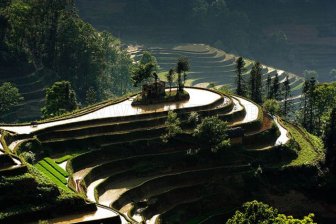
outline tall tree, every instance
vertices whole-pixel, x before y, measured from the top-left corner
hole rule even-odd
[[[282,87],[283,89],[284,94],[283,111],[282,109],[284,116],[287,116],[290,109],[291,100],[290,102],[289,98],[291,97],[291,89],[289,79],[289,75],[287,75]]]
[[[276,71],[275,77],[274,77],[271,89],[271,98],[274,99],[279,100],[280,96],[279,98],[280,92],[280,85],[278,73]]]
[[[262,102],[262,68],[260,63],[256,61],[251,70],[250,77],[250,95],[251,99],[257,103],[261,104]]]
[[[69,81],[58,81],[60,82],[56,82],[49,88],[47,88],[46,93],[46,100],[45,105],[42,109],[42,114],[43,112],[44,117],[51,117],[60,115],[74,110],[78,108],[77,100],[75,91],[73,90],[71,85]]]
[[[239,57],[236,61],[236,94],[242,96],[246,96],[246,88],[245,83],[243,77],[243,73],[246,71],[245,66],[245,62],[243,58],[241,57]]]
[[[169,84],[169,89],[171,95],[172,86],[174,81],[175,72],[174,69],[170,69],[168,73],[166,75],[167,80]]]
[[[21,101],[23,100],[19,91],[15,86],[8,82],[4,82],[0,87],[0,115],[9,111]]]
[[[137,87],[137,86],[145,81],[147,81],[151,78],[155,67],[156,66],[151,63],[147,63],[149,64],[139,64],[135,66],[132,72],[132,79],[134,83],[134,86]]]
[[[267,93],[266,97],[267,99],[271,99],[271,89],[272,79],[270,74],[268,74],[266,84],[266,95]]]
[[[326,127],[325,135],[324,140],[325,146],[327,150],[326,157],[327,166],[328,164],[335,173],[336,169],[335,161],[336,157],[336,108],[333,108],[332,112],[331,112],[329,121],[327,126]]]
[[[189,61],[187,57],[183,57],[179,58],[177,63],[176,70],[176,71],[178,75],[178,92],[183,92],[185,83],[187,77],[187,73],[190,69]],[[183,74],[183,78],[182,80],[182,76]]]

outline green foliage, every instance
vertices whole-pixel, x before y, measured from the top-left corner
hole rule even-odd
[[[241,57],[239,57],[236,61],[236,75],[237,73],[236,82],[236,94],[241,96],[246,97],[247,93],[247,89],[246,86],[245,81],[243,78],[243,73],[246,71],[245,66],[245,62],[243,58]]]
[[[175,78],[175,73],[174,69],[170,69],[166,75],[167,82],[169,83],[169,88],[171,93],[173,83]]]
[[[314,214],[310,214],[302,219],[303,220],[293,218],[292,216],[287,216],[283,214],[279,214],[277,209],[273,208],[270,206],[261,202],[255,201],[251,201],[253,202],[248,202],[243,205],[241,210],[236,211],[235,215],[226,222],[228,224],[285,224],[314,224],[313,217],[314,219]]]
[[[34,164],[36,161],[36,157],[34,153],[30,151],[28,152],[24,152],[19,155],[27,162],[31,164]]]
[[[191,112],[188,117],[188,121],[187,119],[188,124],[193,125],[191,126],[196,126],[201,120],[201,119],[200,115],[196,112]]]
[[[59,158],[54,161],[59,164],[69,160],[74,157],[71,155],[66,155],[64,156]]]
[[[61,81],[53,84],[53,86],[47,89],[46,94],[46,100],[45,107],[42,108],[42,112],[45,118],[46,117],[51,117],[60,115],[73,110],[77,109],[77,102],[76,95],[74,91],[71,86],[70,82],[66,81]]]
[[[151,78],[155,68],[155,65],[151,63],[146,63],[148,64],[139,64],[133,67],[132,74],[132,79],[135,87],[136,87],[144,82],[149,80]]]
[[[262,67],[260,63],[256,61],[252,68],[250,74],[250,79],[249,88],[250,98],[255,102],[259,104],[263,103],[262,102]]]
[[[167,142],[178,134],[182,133],[181,124],[180,120],[175,112],[169,110],[167,119],[165,123],[166,128],[166,132],[161,136],[161,138],[163,142]]]
[[[45,161],[43,160],[34,166],[42,172],[54,182],[55,181],[56,181],[55,184],[57,184],[59,186],[66,185],[67,183],[65,176],[64,176],[56,170],[48,163]],[[62,185],[59,185],[59,183],[62,183]]]
[[[268,99],[270,100],[266,100],[263,105],[264,110],[265,110],[271,114],[272,116],[277,115],[280,113],[280,104],[277,100],[273,99]]]
[[[69,80],[78,94],[80,100],[84,102],[87,92],[90,88],[94,89],[97,95],[97,101],[115,95],[122,95],[131,88],[130,81],[130,69],[132,62],[129,56],[122,48],[119,40],[115,38],[110,34],[105,32],[97,32],[92,26],[81,19],[73,9],[74,5],[73,1],[60,0],[54,1],[30,0],[25,1],[21,0],[12,1],[1,10],[1,13],[5,19],[6,28],[3,36],[6,47],[11,56],[33,64],[36,69],[40,69],[44,67],[54,70],[61,79],[65,80]]]
[[[43,160],[45,161],[51,166],[58,172],[64,176],[64,177],[68,177],[70,175],[58,165],[50,158],[48,157]]]
[[[187,79],[187,73],[190,69],[190,66],[188,58],[184,57],[180,57],[182,58],[179,58],[177,63],[176,70],[176,71],[178,75],[178,88],[179,92],[183,92],[184,86]],[[183,73],[183,77],[182,79],[182,75]]]
[[[10,83],[8,82],[4,82],[0,87],[0,112],[1,114],[5,113],[9,111],[21,101],[23,100],[23,99],[20,94],[18,88],[17,88]]]
[[[194,131],[194,137],[196,137],[202,144],[208,148],[213,152],[217,152],[221,150],[224,150],[230,147],[230,139],[228,139],[227,132],[227,122],[225,122],[220,119],[216,116],[212,116],[214,117],[207,117],[202,120],[201,124],[198,125]]]

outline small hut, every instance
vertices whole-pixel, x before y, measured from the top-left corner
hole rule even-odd
[[[145,99],[156,99],[163,98],[165,95],[165,82],[159,80],[153,83],[148,84],[144,84],[142,87],[142,98]]]

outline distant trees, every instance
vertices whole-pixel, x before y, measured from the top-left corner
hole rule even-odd
[[[198,125],[194,131],[194,137],[195,137],[207,148],[213,152],[217,152],[221,150],[227,149],[230,145],[230,140],[228,137],[227,132],[228,128],[227,123],[218,118],[217,116],[212,116],[214,117],[208,117],[204,118],[200,124]]]
[[[78,108],[77,100],[75,92],[72,88],[72,87],[69,81],[58,81],[60,82],[56,82],[49,88],[47,88],[46,93],[46,100],[45,105],[42,109],[43,116],[46,118],[60,115],[74,110]]]
[[[236,94],[245,97],[246,95],[246,87],[245,82],[243,78],[243,73],[246,71],[245,66],[245,62],[243,58],[241,57],[240,57],[236,60],[235,71],[237,76],[236,77]]]
[[[183,92],[186,79],[187,79],[187,73],[190,69],[190,66],[188,58],[184,57],[180,57],[182,58],[179,58],[177,63],[176,70],[176,71],[178,75],[178,92]],[[182,76],[183,74],[183,78]]]
[[[233,217],[228,220],[225,224],[243,224],[247,223],[252,224],[260,224],[258,223],[267,224],[316,224],[313,219],[315,214],[310,214],[302,219],[303,220],[293,218],[292,216],[287,216],[283,214],[279,214],[278,210],[268,205],[261,202],[255,201],[247,202],[243,205],[241,209],[236,211]]]
[[[0,116],[5,113],[8,112],[15,106],[20,102],[24,99],[23,98],[20,93],[18,88],[16,87],[12,84],[8,82],[4,82],[0,87]]]
[[[272,95],[271,91],[271,87],[272,79],[270,74],[268,74],[266,84],[266,97],[267,99],[271,99],[272,98],[271,94]]]
[[[151,63],[146,63],[148,64],[139,64],[135,66],[134,67],[132,71],[132,79],[135,87],[136,87],[144,82],[148,81],[152,77],[155,67],[155,65]]]
[[[257,103],[260,104],[262,103],[262,68],[260,63],[256,61],[252,68],[250,74],[250,86],[249,90],[250,94],[250,98]]]

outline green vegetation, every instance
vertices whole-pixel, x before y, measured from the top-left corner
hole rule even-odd
[[[66,81],[60,81],[62,82],[57,82],[52,85],[51,87],[46,90],[46,103],[45,107],[42,108],[42,112],[45,118],[62,115],[63,114],[67,112],[70,112],[78,108],[77,102],[76,95],[74,91],[71,86],[70,82]]]
[[[42,160],[36,165],[35,166],[42,172],[50,178],[50,177],[54,179],[56,178],[57,180],[63,184],[63,186],[67,184],[67,182],[65,176],[64,176],[56,170],[48,163],[46,161]]]
[[[161,138],[163,142],[167,142],[178,134],[182,133],[181,124],[181,122],[179,118],[178,117],[177,113],[173,112],[174,111],[169,111],[168,114],[167,119],[165,123],[166,129],[166,133],[164,133],[161,137]]]
[[[64,156],[59,158],[54,161],[58,164],[59,164],[69,160],[74,157],[71,155],[66,155]]]
[[[20,94],[18,88],[17,88],[10,83],[6,82],[0,86],[0,112],[1,114],[5,113],[9,111],[20,102],[23,100],[23,99]]]
[[[166,92],[166,94],[163,98],[153,99],[144,98],[140,95],[139,95],[133,100],[132,105],[147,105],[163,103],[176,102],[183,101],[187,101],[190,97],[188,92],[184,91],[181,93],[180,93],[176,90],[174,90],[170,92]]]
[[[49,159],[48,157],[43,160],[45,161],[57,171],[65,177],[67,177],[70,175],[58,165],[50,158]]]
[[[230,140],[227,135],[227,123],[218,118],[219,117],[213,116],[215,117],[207,117],[202,120],[202,121],[196,128],[193,135],[202,143],[205,148],[207,148],[213,152],[217,152],[221,150],[224,150],[230,147]]]
[[[320,162],[324,159],[323,144],[321,140],[317,137],[307,133],[306,131],[301,128],[289,123],[285,122],[282,124],[284,124],[286,128],[289,132],[294,141],[298,143],[300,148],[297,153],[298,153],[298,157],[289,164],[289,166],[314,166]]]
[[[277,115],[280,113],[280,105],[278,101],[273,99],[268,99],[270,100],[266,100],[263,105],[264,110],[265,110],[271,114],[272,116]]]
[[[79,101],[84,103],[88,94],[94,92],[95,97],[95,101],[100,101],[115,95],[121,95],[126,93],[131,89],[130,74],[130,68],[132,64],[132,60],[122,48],[121,42],[109,33],[96,31],[91,25],[83,21],[77,14],[77,10],[74,9],[74,2],[61,0],[44,2],[31,0],[25,1],[20,0],[16,1],[6,1],[1,4],[0,12],[1,24],[1,45],[5,52],[1,54],[1,60],[6,65],[31,63],[36,70],[49,69],[54,72],[52,78],[59,80],[68,80],[74,88],[78,96]]]
[[[245,224],[243,223],[256,224],[260,223],[267,224],[315,224],[313,220],[315,214],[310,214],[302,219],[303,220],[293,218],[292,216],[287,216],[283,214],[279,214],[278,210],[269,206],[269,205],[256,201],[251,201],[253,202],[248,202],[243,205],[241,210],[236,211],[235,215],[226,222],[226,224]]]

